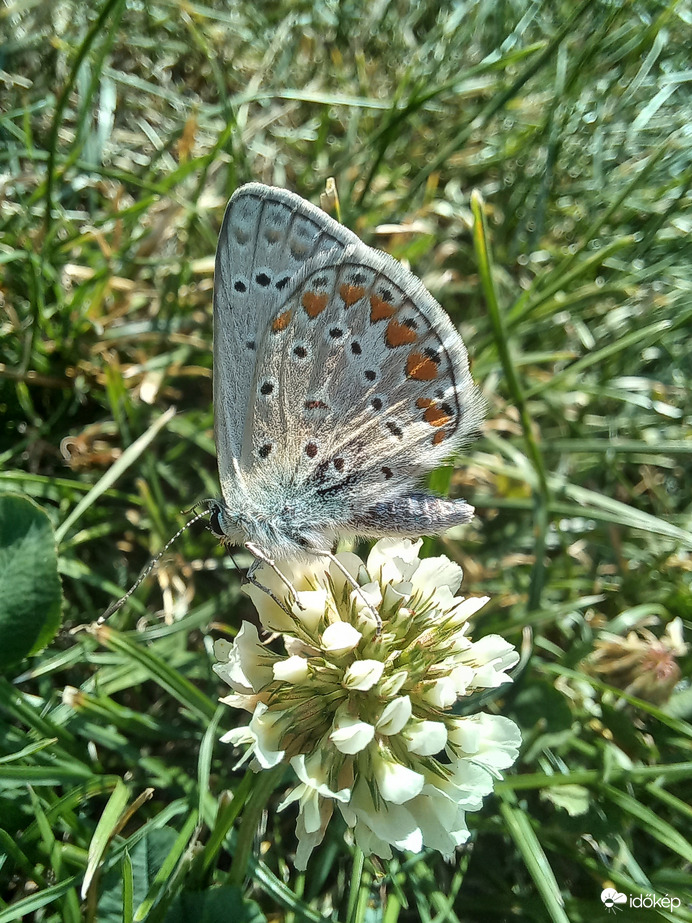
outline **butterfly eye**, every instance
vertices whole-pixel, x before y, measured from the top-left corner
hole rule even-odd
[[[220,515],[221,511],[220,506],[216,505],[211,508],[209,520],[209,529],[217,538],[225,536],[220,521]]]

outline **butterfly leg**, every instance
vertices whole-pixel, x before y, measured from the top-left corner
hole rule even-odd
[[[332,552],[326,551],[319,551],[313,549],[313,553],[328,557],[329,559],[341,573],[349,584],[356,592],[373,618],[376,624],[376,631],[378,635],[382,632],[382,621],[379,614],[367,599],[360,586],[357,581]]]
[[[270,596],[280,607],[290,615],[293,615],[287,608],[270,589],[259,583],[254,577],[254,573],[262,562],[273,570],[288,589],[292,598],[294,603],[302,610],[305,608],[301,603],[296,589],[292,584],[278,568],[273,560],[266,555],[254,542],[245,542],[244,547],[252,554],[255,559],[247,573],[247,579]]]
[[[278,598],[276,594],[269,588],[260,582],[248,570],[247,578],[248,582],[255,586],[267,595],[287,614],[293,618],[293,614],[291,611],[282,600]]]

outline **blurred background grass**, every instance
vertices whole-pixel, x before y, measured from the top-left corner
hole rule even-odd
[[[678,894],[689,903],[674,919],[692,919],[690,816],[689,659],[648,643],[618,648],[597,681],[579,670],[605,630],[621,636],[646,623],[658,637],[674,617],[690,621],[690,388],[692,112],[689,61],[692,13],[685,2],[359,2],[196,3],[59,0],[49,4],[7,1],[0,13],[0,491],[30,495],[49,513],[57,532],[67,628],[93,620],[186,519],[178,511],[217,491],[211,400],[211,299],[214,249],[225,203],[237,185],[252,179],[288,187],[317,202],[328,176],[336,177],[344,221],[369,243],[407,261],[459,325],[489,407],[483,436],[459,462],[449,489],[478,508],[473,525],[430,545],[464,565],[466,593],[492,596],[474,632],[503,634],[531,655],[510,692],[488,706],[518,720],[526,740],[521,764],[471,823],[474,837],[453,867],[428,854],[371,868],[370,920],[599,920],[607,916],[598,896],[607,881],[626,893]],[[227,748],[213,743],[236,716],[216,712],[210,641],[253,614],[229,562],[204,530],[188,533],[101,636],[68,632],[0,682],[2,920],[124,919],[123,905],[150,919],[202,919],[200,894],[221,894],[226,919],[342,919],[351,859],[336,824],[305,878],[292,872],[293,817],[268,812],[243,892],[255,906],[232,892],[233,816],[250,790]],[[109,797],[122,807],[104,845],[105,864],[81,904],[79,893],[94,832]],[[636,913],[637,921],[666,915],[661,908]],[[491,246],[493,266],[484,272],[484,244]],[[478,232],[482,197],[487,236]]]

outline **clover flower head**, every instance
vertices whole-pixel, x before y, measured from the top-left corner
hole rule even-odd
[[[465,812],[478,810],[503,770],[514,764],[520,743],[518,727],[506,717],[481,713],[459,718],[449,710],[461,698],[511,681],[507,672],[519,661],[515,649],[496,634],[473,642],[469,636],[469,620],[488,599],[455,597],[461,583],[462,569],[445,557],[420,559],[421,541],[382,539],[373,547],[365,566],[355,554],[340,554],[338,559],[362,588],[358,593],[332,563],[329,567],[284,562],[283,570],[296,588],[300,607],[286,598],[286,612],[256,586],[245,587],[257,608],[262,627],[281,636],[281,653],[263,644],[254,625],[244,622],[233,643],[217,641],[215,671],[234,691],[222,701],[251,712],[250,724],[225,734],[223,741],[247,747],[246,757],[256,772],[289,761],[299,781],[279,807],[298,803],[296,867],[304,869],[312,849],[321,842],[335,807],[342,814],[362,852],[390,859],[392,847],[414,851],[430,846],[448,857],[469,837]],[[269,568],[263,568],[258,579],[280,598],[284,589]],[[381,632],[372,618],[372,608],[380,612]]]
[[[585,662],[586,670],[625,692],[657,705],[666,704],[681,677],[681,671],[677,659],[687,654],[687,646],[683,639],[681,618],[676,618],[669,622],[660,638],[647,628],[645,624],[656,622],[656,618],[642,621],[624,636],[604,631],[595,643],[593,651]]]

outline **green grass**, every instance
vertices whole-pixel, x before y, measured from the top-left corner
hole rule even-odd
[[[0,491],[28,495],[46,510],[55,528],[64,596],[64,629],[49,646],[0,678],[0,920],[115,920],[200,919],[201,892],[230,919],[346,920],[353,858],[336,823],[303,877],[293,871],[294,814],[274,812],[290,777],[278,777],[265,815],[252,800],[253,785],[218,738],[238,717],[216,703],[222,691],[211,670],[211,643],[253,613],[230,563],[205,530],[185,533],[157,572],[99,634],[69,629],[91,623],[185,520],[180,510],[218,492],[211,401],[211,293],[214,249],[225,202],[237,185],[252,179],[286,186],[317,202],[328,176],[336,177],[344,221],[367,241],[409,261],[460,327],[489,408],[483,435],[458,462],[450,490],[478,508],[474,525],[427,546],[462,563],[465,593],[491,595],[473,636],[497,631],[527,655],[513,687],[486,706],[517,721],[525,736],[521,760],[471,822],[473,838],[451,866],[428,853],[365,866],[349,919],[417,921],[593,921],[610,918],[598,897],[606,882],[628,894],[679,895],[679,911],[627,910],[621,919],[692,919],[689,783],[692,767],[690,656],[680,659],[683,680],[670,700],[655,706],[580,671],[604,628],[621,634],[648,618],[659,636],[671,618],[692,618],[690,412],[692,298],[689,7],[682,3],[531,2],[411,3],[107,3],[8,2],[0,12],[0,417]],[[257,841],[245,866],[246,816]]]

